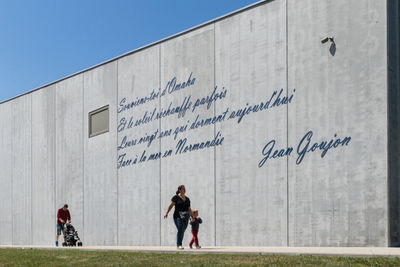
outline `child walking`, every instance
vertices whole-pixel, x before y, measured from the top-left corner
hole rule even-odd
[[[189,246],[192,250],[192,246],[194,242],[196,247],[198,249],[200,249],[201,248],[199,244],[197,235],[198,235],[199,228],[199,224],[203,223],[202,222],[202,220],[199,216],[198,218],[198,210],[193,210],[193,215],[190,222],[192,228],[191,229],[191,230],[193,237],[191,241],[190,242]]]

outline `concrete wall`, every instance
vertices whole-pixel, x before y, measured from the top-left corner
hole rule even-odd
[[[55,118],[56,108],[55,102],[56,86],[53,85],[32,93],[32,187],[32,243],[43,245],[50,244],[54,241],[55,221],[55,175],[55,164],[56,160],[55,153],[56,149],[55,142],[56,137],[55,132],[56,122]]]
[[[186,185],[192,208],[198,209],[204,222],[200,229],[200,241],[203,246],[217,245],[260,246],[387,246],[389,237],[388,178],[388,137],[386,6],[385,1],[357,0],[322,1],[318,0],[276,0],[262,2],[253,7],[129,54],[0,105],[0,159],[1,171],[0,244],[50,244],[54,242],[56,210],[65,203],[69,203],[73,223],[85,245],[175,245],[176,228],[172,221],[172,210],[167,221],[161,218],[180,183]],[[110,111],[110,132],[88,138],[88,113],[107,104]],[[187,230],[183,245],[189,242],[191,232]],[[326,37],[334,37],[334,42],[320,43]]]
[[[0,105],[0,118],[1,123],[0,132],[0,155],[1,169],[0,173],[1,189],[0,200],[2,204],[0,207],[0,244],[12,244],[13,240],[13,226],[12,191],[12,128],[12,102],[7,102]]]
[[[239,123],[237,119],[232,119],[220,124],[216,125],[216,131],[221,131],[226,139],[224,145],[216,149],[216,195],[217,245],[276,246],[285,246],[287,242],[287,160],[279,160],[267,163],[268,167],[259,168],[258,164],[261,159],[261,151],[268,138],[274,138],[281,146],[286,146],[287,118],[287,109],[285,105],[245,116]],[[229,114],[234,111],[246,107],[246,104],[252,105],[269,100],[274,91],[284,88],[286,97],[286,1],[273,1],[265,5],[237,15],[216,23],[216,85],[226,87],[228,91],[226,99],[215,107],[217,115],[229,108]]]
[[[83,124],[84,156],[83,208],[84,214],[83,223],[86,227],[84,234],[87,245],[117,245],[118,221],[118,209],[117,200],[118,194],[117,171],[115,164],[117,157],[115,150],[116,141],[117,115],[115,102],[117,98],[117,62],[113,62],[84,73],[84,111]],[[92,138],[88,138],[88,118],[86,114],[96,109],[109,104],[110,120],[110,132]]]
[[[180,81],[185,82],[191,73],[196,80],[194,85],[171,93],[167,92],[165,96],[161,97],[161,109],[168,109],[170,102],[174,106],[181,106],[185,99],[190,96],[190,100],[194,103],[196,99],[207,96],[214,89],[214,25],[210,25],[161,44],[161,82],[162,88],[175,76]],[[215,165],[215,156],[213,148],[184,154],[179,154],[169,157],[163,158],[161,162],[161,208],[164,213],[179,184],[184,184],[188,189],[188,194],[194,209],[198,209],[205,222],[202,226],[202,232],[203,244],[213,245],[215,241],[215,191],[214,169]],[[172,149],[176,154],[176,142],[187,137],[188,144],[205,140],[213,139],[215,134],[214,127],[210,126],[195,130],[189,129],[175,137],[167,137],[161,138],[161,152]],[[199,113],[203,117],[209,117],[214,115],[215,108],[213,105],[208,109],[201,107],[199,112],[191,112],[189,109],[183,117],[171,116],[161,119],[161,131],[170,130],[175,131],[177,127],[183,127],[194,121]],[[170,220],[162,222],[161,235],[161,244],[166,245],[175,245],[176,227]],[[183,243],[188,244],[191,236],[186,235]]]
[[[323,159],[320,151],[307,154],[301,164],[296,164],[297,157],[289,157],[289,246],[363,246],[371,244],[387,246],[388,235],[387,180],[387,89],[386,34],[386,8],[385,1],[321,1],[305,0],[288,2],[288,74],[289,88],[297,88],[296,101],[289,106],[288,115],[289,120],[288,139],[289,144],[296,144],[308,131],[313,130],[310,147],[315,142],[339,138],[352,137],[349,146],[340,146],[329,151]],[[333,36],[335,43],[321,44],[321,40],[328,36]]]
[[[118,243],[122,245],[160,245],[160,224],[161,220],[160,211],[160,160],[155,160],[144,165],[140,164],[134,164],[131,166],[118,168]],[[124,97],[129,101],[133,101],[138,96],[143,97],[145,92],[151,91],[160,87],[160,50],[159,46],[155,46],[118,60],[118,104]],[[118,146],[120,146],[125,136],[128,140],[139,139],[151,134],[159,127],[159,120],[140,127],[130,127],[120,128],[118,135]],[[114,147],[114,149],[120,157],[118,161],[126,160],[130,158],[140,159],[144,150],[149,154],[158,152],[160,145],[160,141],[154,140],[153,145],[149,148],[146,143],[137,144],[130,148],[120,148]],[[132,120],[138,120],[140,115],[147,111],[151,111],[155,108],[159,108],[159,100],[156,99],[144,107],[139,105],[135,111],[135,113],[129,114],[125,111],[118,113],[118,122],[125,118],[129,121],[131,116],[133,116]],[[118,128],[121,127],[122,123],[118,123]]]
[[[12,148],[11,163],[12,193],[12,229],[13,243],[20,245],[32,243],[32,192],[31,188],[32,184],[32,126],[31,128],[32,118],[31,108],[32,102],[32,95],[25,95],[12,102],[11,107],[12,110],[11,115],[12,120],[10,125],[12,130],[11,141]]]
[[[56,84],[56,93],[55,100],[56,108],[55,112],[56,116],[55,138],[56,142],[55,187],[55,207],[60,208],[64,203],[68,203],[71,213],[72,224],[82,233],[81,237],[85,241],[84,215],[84,155],[84,143],[87,137],[87,130],[83,128],[84,118],[88,118],[84,113],[83,75],[81,74]]]

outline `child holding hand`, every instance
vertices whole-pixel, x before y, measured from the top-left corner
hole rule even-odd
[[[193,210],[193,215],[191,218],[190,225],[191,223],[191,230],[193,237],[191,241],[190,242],[189,246],[192,250],[192,246],[194,242],[196,247],[198,249],[200,249],[201,248],[199,244],[197,235],[198,235],[199,228],[199,224],[203,223],[202,222],[202,220],[199,216],[198,218],[198,210]]]

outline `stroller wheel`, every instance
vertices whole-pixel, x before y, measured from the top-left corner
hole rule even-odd
[[[66,242],[63,242],[62,245],[63,247],[67,246]]]
[[[79,248],[80,247],[82,246],[82,242],[78,242],[77,244]]]

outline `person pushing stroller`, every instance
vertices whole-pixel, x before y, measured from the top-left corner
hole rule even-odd
[[[62,232],[64,235],[65,228],[64,230],[64,226],[68,220],[69,223],[71,223],[71,218],[70,213],[68,209],[68,204],[64,204],[64,206],[57,211],[57,230],[56,241],[55,245],[58,247],[58,243],[59,237],[61,234]],[[66,242],[65,238],[65,234],[64,237],[64,242]]]

